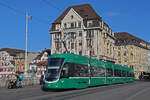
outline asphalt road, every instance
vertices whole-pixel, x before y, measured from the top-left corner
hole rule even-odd
[[[95,87],[84,89],[76,90],[58,91],[51,91],[53,90],[47,91],[42,91],[40,87],[40,85],[24,87],[25,88],[13,89],[9,89],[1,88],[0,91],[0,100],[150,100],[150,81],[137,81],[132,83],[120,84],[112,85]]]

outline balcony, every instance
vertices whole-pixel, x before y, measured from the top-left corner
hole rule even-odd
[[[72,29],[81,28],[81,26],[79,27],[66,27],[62,29]]]
[[[75,32],[79,29],[81,29],[81,25],[80,27],[69,27],[63,28],[63,31],[74,32]]]
[[[60,33],[61,31],[61,29],[56,29],[58,30],[54,29],[52,30],[51,30],[48,32],[52,34],[53,33]]]

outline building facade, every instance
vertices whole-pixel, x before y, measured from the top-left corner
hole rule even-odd
[[[16,49],[10,48],[3,48],[1,49],[0,50],[0,77],[5,78],[11,78],[15,76],[13,75],[17,72],[24,72],[25,70],[25,50]],[[28,69],[29,63],[31,60],[35,58],[37,54],[35,53],[29,53],[28,51],[28,62],[27,66],[28,65],[26,69]]]
[[[148,57],[148,73],[150,73],[150,42],[147,47],[148,47],[148,55],[147,53]]]
[[[39,53],[40,54],[36,56],[35,59],[33,59],[30,63],[30,71],[36,73],[34,74],[38,77],[41,77],[42,73],[44,75],[46,71],[46,67],[48,63],[48,57],[49,57],[51,53],[50,49],[45,49],[43,52]]]
[[[115,41],[114,33],[112,30],[102,19],[89,4],[83,4],[85,5],[80,5],[68,7],[52,24],[52,26],[49,32],[51,35],[51,53],[54,54],[71,53],[78,54],[84,56],[89,56],[94,58],[106,60],[110,61],[115,62],[114,49],[115,49],[114,45]]]
[[[147,72],[148,70],[148,63],[147,58],[148,60],[148,55],[147,55],[148,53],[147,42],[132,35],[126,32],[120,32],[115,34],[116,40],[116,44],[115,42],[116,48],[115,47],[116,54],[115,52],[116,59],[116,63],[122,65],[127,65],[129,67],[133,68],[135,72],[135,74],[136,80],[142,72]]]
[[[14,61],[14,57],[9,54],[8,52],[4,51],[0,51],[0,78],[12,78],[14,73],[15,73],[15,68],[14,64],[15,62]]]

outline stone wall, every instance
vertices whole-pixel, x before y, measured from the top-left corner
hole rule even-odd
[[[36,77],[33,77],[29,78],[24,78],[22,82],[23,87],[31,85],[35,85],[39,84],[39,79],[41,78]],[[9,79],[0,79],[0,88],[7,88],[7,85],[9,81]]]

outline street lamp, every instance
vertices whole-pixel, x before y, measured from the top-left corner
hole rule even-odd
[[[28,53],[27,46],[27,41],[28,33],[27,35],[28,31],[28,19],[30,18],[31,19],[33,17],[28,15],[28,11],[26,9],[26,43],[25,56],[25,62],[24,75],[27,76],[27,72],[28,60],[28,56],[27,51]]]
[[[26,9],[26,43],[25,56],[25,62],[24,75],[27,76],[27,66],[28,60],[27,62],[28,57],[27,54],[27,38],[28,26],[28,13]]]

